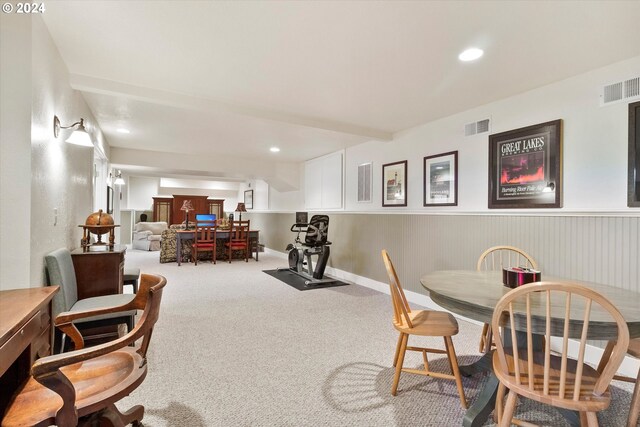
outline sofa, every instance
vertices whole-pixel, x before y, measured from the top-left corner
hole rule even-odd
[[[163,231],[167,230],[168,226],[166,222],[140,222],[134,225],[132,247],[135,249],[150,251],[159,251],[161,247],[161,240]]]

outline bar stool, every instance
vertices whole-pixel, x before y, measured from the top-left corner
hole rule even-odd
[[[133,289],[133,293],[136,294],[138,290],[138,282],[140,274],[140,268],[125,268],[123,278],[123,286],[131,285]]]

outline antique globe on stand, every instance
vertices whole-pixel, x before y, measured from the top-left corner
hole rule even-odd
[[[113,216],[100,210],[89,215],[86,220],[84,225],[80,225],[83,229],[83,237],[81,241],[82,247],[86,249],[88,246],[99,245],[107,245],[107,243],[102,241],[102,235],[109,233],[109,248],[113,248],[115,239],[114,232],[114,228],[118,226],[114,224]],[[90,235],[92,234],[96,235],[97,239],[96,243],[90,244],[91,239]]]

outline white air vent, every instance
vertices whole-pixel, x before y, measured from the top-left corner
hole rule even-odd
[[[472,122],[465,125],[465,136],[470,136],[482,133],[488,132],[490,125],[490,119],[485,119],[476,122]]]
[[[371,202],[372,198],[372,163],[366,163],[358,166],[358,187],[357,202]]]
[[[610,84],[604,86],[601,96],[601,105],[606,105],[631,100],[636,98],[640,98],[640,77],[636,77],[627,80]]]

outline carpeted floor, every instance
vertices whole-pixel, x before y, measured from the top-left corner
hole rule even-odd
[[[157,252],[142,252],[129,249],[126,255],[127,266],[138,266],[144,272],[164,275],[167,279],[161,310],[149,351],[149,372],[144,384],[117,404],[120,409],[127,409],[135,404],[143,404],[146,409],[144,423],[146,427],[182,426],[459,426],[463,416],[454,383],[408,374],[401,376],[398,397],[389,395],[393,372],[391,364],[398,335],[391,325],[391,305],[389,296],[355,285],[300,292],[261,271],[286,266],[286,260],[264,254],[258,261],[209,264],[159,264]],[[614,382],[614,404],[599,416],[601,426],[623,426],[626,418],[632,390],[630,384]],[[453,338],[460,363],[467,364],[479,358],[477,348],[480,327],[460,321],[460,333]],[[545,425],[567,425],[553,411],[525,400],[519,408],[522,418]],[[472,402],[486,377],[463,378],[468,400]],[[408,354],[404,366],[420,367],[419,354]],[[446,369],[447,364],[444,358],[434,356],[433,366]],[[441,345],[441,339],[423,339],[415,344]]]

